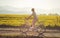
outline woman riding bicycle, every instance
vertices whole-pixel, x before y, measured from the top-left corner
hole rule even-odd
[[[34,16],[33,17],[33,18],[32,22],[31,27],[34,28],[36,23],[38,19],[35,11],[33,7],[32,10],[31,8],[32,14],[27,18],[27,20],[31,18],[30,17]]]

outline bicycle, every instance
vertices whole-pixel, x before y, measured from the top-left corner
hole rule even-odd
[[[31,30],[31,26],[27,25],[28,22],[25,17],[25,24],[23,24],[21,25],[20,32],[22,32],[22,34],[25,34],[23,35],[28,36],[27,32],[31,32],[31,31],[39,33],[37,34],[39,35],[35,35],[40,37],[45,35],[42,34],[46,31],[45,27],[46,28],[43,23],[44,22],[40,23],[42,22],[37,23],[40,25],[36,25],[33,30],[32,28]],[[34,35],[33,34],[33,36],[34,36]]]

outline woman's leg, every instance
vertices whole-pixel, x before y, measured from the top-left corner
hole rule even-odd
[[[35,27],[35,25],[37,21],[37,19],[33,19],[32,23],[32,27]]]

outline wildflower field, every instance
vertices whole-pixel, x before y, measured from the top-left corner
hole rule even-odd
[[[33,19],[33,15],[29,20],[25,20],[25,18],[26,18],[30,15],[26,15],[22,14],[24,15],[12,14],[0,14],[0,25],[3,24],[15,26],[19,26],[23,24],[25,24],[26,21],[29,21],[31,25]],[[60,16],[58,15],[48,15],[40,14],[42,15],[37,15],[38,19],[37,23],[35,24],[38,25],[41,23],[42,23],[46,26],[50,25],[51,26],[56,26],[54,25],[60,26]]]

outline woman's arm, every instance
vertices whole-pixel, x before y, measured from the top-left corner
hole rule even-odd
[[[34,15],[32,13],[27,19],[27,20],[32,16]]]

